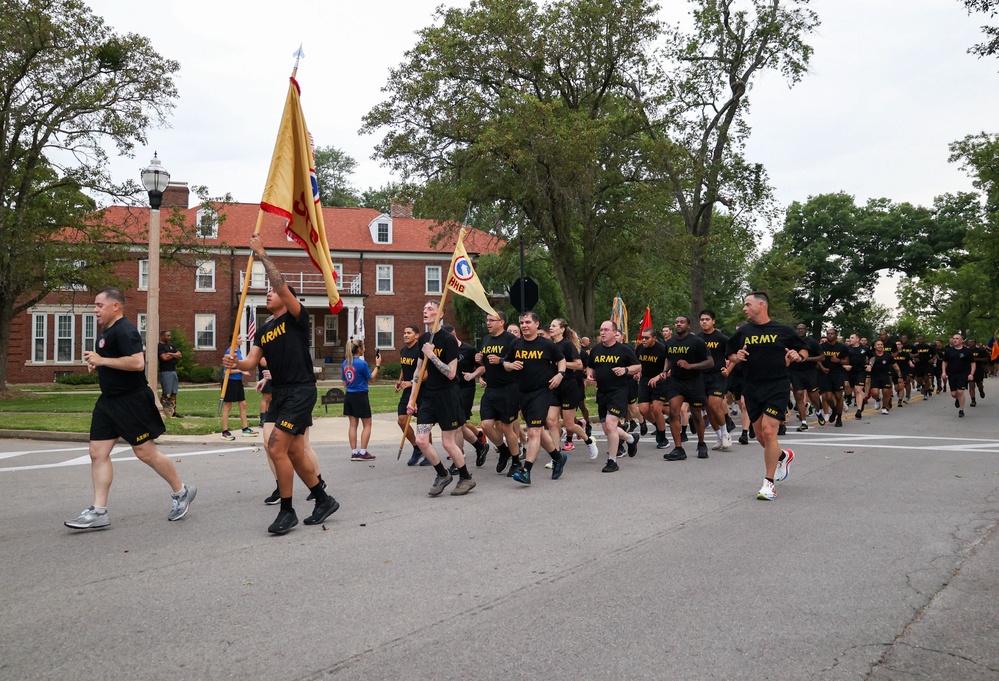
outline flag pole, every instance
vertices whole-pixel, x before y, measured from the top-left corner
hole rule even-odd
[[[415,405],[427,371],[427,358],[423,356],[420,362],[420,372],[416,384],[413,388],[413,392],[410,401]],[[448,293],[450,289],[445,283],[444,289],[438,309],[437,315],[431,333],[431,341],[434,335],[439,330]],[[401,456],[406,440],[406,434],[410,426],[412,415],[407,413],[407,417],[402,429],[403,433],[399,448],[397,455],[397,461],[400,460]],[[460,246],[463,242],[465,232],[464,228],[461,228],[457,242],[448,271],[448,276],[450,276],[454,266],[454,261]]]

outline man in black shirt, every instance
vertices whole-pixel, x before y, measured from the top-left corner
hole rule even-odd
[[[800,361],[808,355],[804,342],[791,328],[772,321],[769,316],[769,298],[764,292],[753,292],[746,296],[743,310],[749,321],[730,338],[728,346],[731,363],[746,363],[743,391],[746,407],[758,441],[764,447],[765,467],[765,480],[757,496],[759,500],[772,500],[776,498],[775,483],[787,478],[789,465],[794,460],[794,451],[781,449],[778,440],[778,430],[785,417],[790,384],[787,367],[789,363]]]
[[[418,342],[423,354],[417,365],[416,374],[419,380],[424,362],[429,363],[420,389],[418,403],[414,404],[412,397],[407,408],[408,413],[417,415],[417,446],[435,469],[437,475],[428,494],[432,496],[439,496],[454,479],[431,442],[430,435],[434,424],[438,424],[442,432],[442,445],[458,470],[459,482],[451,492],[452,496],[466,495],[476,484],[467,468],[462,449],[461,430],[465,416],[461,413],[457,380],[458,342],[454,335],[439,328],[436,333],[424,332]],[[433,329],[438,324],[439,312],[439,302],[430,299],[423,308],[423,323]]]
[[[314,512],[303,521],[308,525],[320,524],[339,508],[339,503],[327,493],[315,465],[306,452],[305,433],[312,424],[312,412],[317,399],[316,382],[310,351],[311,330],[308,311],[299,301],[295,292],[285,281],[280,271],[266,253],[259,235],[255,234],[250,239],[250,248],[265,268],[272,287],[266,297],[266,307],[274,318],[262,325],[246,358],[240,360],[231,353],[224,355],[222,362],[225,367],[245,372],[255,369],[264,357],[271,375],[272,396],[266,420],[274,425],[269,436],[266,451],[274,467],[281,499],[278,515],[267,531],[282,536],[299,523],[292,503],[293,479],[296,472],[309,489],[315,500]]]
[[[985,398],[983,381],[985,377],[986,369],[990,359],[990,352],[983,346],[979,345],[975,339],[968,338],[966,346],[971,350],[975,364],[974,378],[973,383],[970,388],[970,395],[971,399],[970,406],[977,407],[975,388],[977,387],[981,398]]]
[[[796,429],[800,432],[808,431],[806,403],[811,402],[818,417],[819,425],[825,425],[817,379],[818,369],[818,363],[824,358],[820,352],[818,341],[807,336],[808,328],[804,323],[799,323],[796,327],[796,332],[806,345],[808,356],[804,361],[793,363],[790,367],[790,372],[792,387],[795,394],[796,405],[801,425]]]
[[[516,375],[508,372],[503,368],[503,358],[516,336],[505,329],[507,320],[506,314],[501,311],[486,315],[487,336],[482,340],[482,349],[474,356],[479,366],[473,373],[474,378],[482,377],[486,385],[480,405],[481,428],[488,438],[497,448],[498,458],[496,473],[502,473],[512,459],[515,470],[521,467],[519,456],[519,426],[517,419],[519,408],[519,392]]]
[[[137,458],[147,464],[169,484],[172,490],[172,508],[168,516],[169,521],[179,520],[185,516],[197,492],[196,486],[183,484],[171,459],[157,450],[154,440],[166,431],[144,372],[145,359],[141,338],[136,328],[124,315],[125,296],[118,288],[107,287],[100,290],[95,299],[94,313],[101,330],[96,340],[95,349],[84,353],[84,359],[90,371],[97,369],[101,392],[93,411],[89,445],[95,501],[75,519],[64,523],[68,528],[84,530],[104,529],[110,526],[107,504],[113,477],[113,466],[110,455],[119,436],[130,444]]]
[[[704,436],[705,431],[702,410],[705,405],[704,384],[702,372],[713,367],[713,360],[704,341],[690,333],[690,319],[685,314],[676,317],[673,337],[665,342],[667,361],[670,374],[667,386],[667,397],[670,414],[670,427],[675,446],[672,451],[664,455],[666,461],[679,461],[687,458],[681,442],[681,412],[684,401],[689,405],[689,418],[693,425],[698,438],[697,458],[708,458],[708,451]]]
[[[725,367],[727,359],[726,350],[728,337],[715,328],[716,316],[712,310],[706,309],[699,312],[699,322],[701,331],[698,335],[705,343],[714,363],[712,367],[703,371],[703,376],[709,421],[718,441],[711,449],[718,450],[728,450],[732,444],[727,425],[728,417],[725,395],[727,391],[727,378],[722,372]]]
[[[650,327],[642,330],[640,342],[636,350],[637,357],[641,365],[641,378],[639,384],[638,403],[643,419],[655,425],[657,449],[667,448],[666,426],[663,407],[666,396],[665,388],[667,381],[663,376],[665,369],[666,353],[665,344],[657,340],[654,332]]]
[[[969,383],[973,384],[976,365],[973,352],[964,345],[963,334],[957,333],[952,336],[951,345],[943,350],[940,356],[942,361],[941,379],[950,385],[951,394],[955,399],[955,406],[959,411],[959,417],[964,418],[965,391]]]
[[[914,366],[913,372],[921,393],[926,397],[932,395],[932,366],[935,353],[935,347],[925,342],[925,337],[921,334],[917,336],[916,342],[913,346],[911,355]]]
[[[549,409],[554,405],[554,393],[566,375],[566,362],[563,354],[551,340],[543,337],[539,333],[540,320],[535,312],[529,311],[519,316],[521,336],[507,347],[503,360],[503,366],[506,371],[516,373],[520,408],[528,430],[528,440],[523,468],[518,470],[511,476],[515,481],[527,485],[531,485],[531,472],[541,447],[549,454],[553,463],[552,480],[561,478],[568,457],[561,449],[560,442],[553,442],[546,426]]]
[[[457,379],[459,395],[459,409],[464,420],[461,431],[464,441],[472,445],[476,453],[476,466],[481,467],[484,463],[489,448],[484,434],[471,423],[475,395],[478,364],[475,359],[477,350],[474,346],[461,340],[457,335],[455,328],[450,324],[445,323],[440,326],[446,332],[452,333],[458,342],[458,352]],[[456,469],[448,471],[453,475]]]
[[[823,395],[823,399],[828,410],[825,418],[837,427],[842,427],[842,414],[844,406],[843,391],[847,376],[844,366],[848,361],[849,354],[846,346],[839,339],[836,328],[829,328],[826,333],[826,337],[820,345],[824,358],[822,362],[818,364],[819,370],[818,380],[819,388]]]
[[[397,421],[400,429],[404,429],[405,437],[413,447],[412,454],[407,462],[407,466],[414,466],[421,463],[421,459],[426,462],[416,442],[415,432],[408,423],[410,420],[407,410],[415,380],[415,371],[417,363],[422,354],[417,344],[420,334],[420,329],[415,325],[406,325],[403,331],[403,345],[399,350],[401,372],[400,376],[395,385],[395,392],[401,393],[397,406]]]
[[[179,380],[176,368],[182,354],[172,343],[172,334],[169,330],[165,330],[161,334],[158,346],[159,381],[162,392],[161,401],[166,415],[181,418],[181,416],[176,410]]]
[[[628,443],[628,455],[633,457],[637,453],[638,433],[629,434],[619,426],[620,421],[626,417],[628,407],[627,384],[642,368],[633,349],[628,345],[616,341],[617,326],[614,322],[607,320],[600,325],[599,339],[600,343],[591,350],[586,368],[588,384],[597,386],[596,398],[599,418],[608,443],[608,460],[601,472],[614,472],[619,470],[616,458],[619,442]]]

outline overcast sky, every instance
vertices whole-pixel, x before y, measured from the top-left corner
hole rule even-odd
[[[306,56],[299,69],[303,109],[316,144],[337,146],[360,162],[353,182],[360,190],[395,179],[371,157],[377,137],[358,135],[362,116],[381,100],[387,73],[415,42],[415,31],[431,23],[435,6],[468,4],[443,0],[321,0],[279,3],[255,0],[167,0],[161,3],[137,3],[133,0],[89,0],[91,7],[118,31],[145,34],[161,54],[180,61],[179,100],[169,128],[150,131],[148,148],[137,150],[136,159],[118,159],[113,166],[118,177],[135,177],[156,150],[174,180],[207,185],[214,195],[230,192],[240,202],[259,202],[297,46],[303,42]],[[980,60],[966,52],[980,38],[985,16],[968,16],[960,0],[812,0],[823,24],[809,40],[815,50],[809,73],[792,89],[774,74],[754,84],[751,93],[753,134],[746,151],[750,161],[764,163],[782,205],[822,193],[846,191],[862,203],[872,196],[929,205],[937,194],[973,189],[967,176],[947,160],[947,144],[977,131],[999,132],[999,59]],[[687,2],[662,0],[664,19],[673,20],[687,13]]]

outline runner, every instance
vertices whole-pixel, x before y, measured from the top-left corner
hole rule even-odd
[[[912,350],[913,373],[920,391],[924,397],[928,397],[933,394],[932,373],[932,367],[935,354],[935,347],[925,342],[925,337],[919,334]]]
[[[946,379],[942,377],[943,364],[943,360],[942,356],[945,348],[942,340],[939,339],[934,342],[934,364],[931,372],[936,386],[935,394],[941,394],[946,386]]]
[[[405,434],[406,439],[413,447],[407,466],[429,465],[429,461],[424,458],[416,442],[416,437],[412,427],[407,423],[412,420],[407,413],[407,409],[415,380],[415,369],[422,354],[417,344],[420,334],[420,329],[415,325],[406,325],[402,333],[403,345],[399,350],[401,371],[400,376],[395,385],[395,393],[401,393],[397,407],[397,422],[400,428]]]
[[[591,349],[587,367],[587,384],[597,386],[598,415],[608,443],[608,460],[601,472],[616,472],[620,468],[616,460],[619,442],[627,443],[629,456],[633,457],[637,452],[638,434],[629,434],[620,427],[620,421],[627,414],[627,382],[642,369],[632,348],[616,341],[617,326],[614,322],[607,320],[601,323],[599,334],[600,344]]]
[[[714,363],[706,344],[702,339],[690,333],[690,319],[685,315],[679,315],[674,322],[675,335],[665,345],[670,376],[667,385],[667,396],[671,420],[670,426],[675,445],[672,451],[664,455],[666,461],[679,461],[687,458],[681,439],[681,408],[684,402],[689,404],[689,416],[698,438],[697,451],[697,458],[703,459],[708,458],[708,450],[704,437],[704,424],[702,412],[705,402],[703,371],[713,368]]]
[[[977,368],[972,352],[965,347],[962,334],[956,332],[951,339],[951,346],[944,349],[940,356],[941,360],[941,380],[949,384],[951,394],[955,399],[955,407],[959,410],[958,417],[964,418],[965,390],[970,382],[974,382],[974,374]]]
[[[975,363],[975,369],[973,382],[970,386],[971,407],[977,407],[976,394],[976,386],[981,397],[985,397],[983,382],[986,374],[986,368],[990,360],[990,353],[985,347],[978,345],[975,339],[969,338],[966,343],[967,347],[971,350],[973,359]]]
[[[459,394],[459,407],[464,420],[462,427],[462,434],[464,441],[472,445],[476,455],[476,466],[480,467],[484,465],[489,448],[485,434],[471,423],[476,389],[477,370],[479,366],[476,360],[477,350],[473,345],[463,342],[457,335],[456,331],[452,325],[445,323],[440,327],[445,331],[451,333],[458,342],[458,353],[457,378]],[[449,472],[453,475],[457,473],[457,468],[453,463]]]
[[[638,405],[644,419],[654,424],[656,431],[656,449],[668,448],[665,417],[663,413],[663,402],[666,397],[666,380],[662,375],[665,370],[665,345],[656,339],[654,332],[650,327],[642,330],[639,346],[637,348],[637,357],[641,365],[641,378],[639,384]]]
[[[744,394],[747,410],[754,425],[757,439],[764,448],[765,478],[757,497],[761,500],[774,500],[776,496],[775,483],[786,480],[790,463],[794,460],[794,451],[780,449],[777,433],[780,423],[784,420],[790,383],[787,373],[788,363],[799,361],[808,354],[804,343],[791,328],[772,321],[769,316],[769,298],[764,292],[753,292],[746,296],[743,309],[750,323],[737,330],[729,342],[730,361],[734,363],[745,362]]]
[[[906,336],[902,336],[902,339],[895,342],[895,350],[892,354],[895,361],[896,370],[898,375],[896,384],[897,406],[901,408],[908,402],[911,395],[910,380],[912,367],[911,362],[912,353],[905,343]]]
[[[583,369],[583,363],[579,355],[578,338],[564,319],[558,318],[550,322],[550,337],[566,360],[566,375],[556,390],[554,396],[557,404],[550,407],[548,415],[548,427],[552,440],[557,444],[561,442],[559,421],[560,415],[566,432],[566,443],[562,448],[570,452],[573,448],[572,439],[573,435],[584,441],[591,459],[596,459],[599,454],[597,446],[575,418],[577,408],[583,397],[582,386],[577,377]]]
[[[716,315],[712,310],[706,309],[699,312],[699,323],[701,331],[697,336],[705,342],[713,361],[713,366],[702,372],[709,422],[718,440],[712,449],[717,450],[729,450],[732,444],[727,425],[727,407],[725,398],[727,379],[722,372],[725,367],[728,337],[715,329]]]
[[[487,437],[496,447],[498,455],[496,473],[503,473],[512,459],[510,476],[520,468],[519,445],[520,428],[517,419],[519,408],[519,392],[516,375],[508,372],[503,368],[503,358],[511,345],[518,337],[506,330],[506,314],[501,311],[495,315],[487,313],[486,320],[487,336],[483,339],[481,351],[474,357],[481,366],[472,374],[477,378],[482,376],[486,385],[480,405],[481,426]]]
[[[871,352],[869,348],[861,343],[861,340],[855,332],[849,338],[847,349],[848,354],[847,363],[844,367],[848,373],[848,381],[854,393],[854,403],[857,408],[855,418],[861,421],[866,401],[866,396],[869,389],[869,375],[867,367]]]
[[[880,338],[875,341],[873,351],[866,368],[870,378],[870,393],[881,405],[881,412],[884,416],[889,414],[892,404],[892,384],[891,372],[896,363],[893,355],[886,351],[883,342]]]
[[[846,371],[843,367],[847,364],[849,355],[846,346],[839,341],[837,329],[833,328],[828,328],[824,341],[820,346],[825,359],[818,365],[820,371],[818,378],[819,388],[823,395],[823,400],[826,407],[825,420],[833,422],[835,427],[842,427],[843,397],[844,385],[846,381]]]
[[[795,394],[796,406],[800,422],[797,432],[808,431],[807,418],[807,403],[811,403],[814,408],[820,427],[826,423],[822,412],[822,401],[819,394],[818,377],[818,363],[824,360],[818,341],[807,336],[808,328],[806,324],[800,322],[795,329],[798,336],[805,344],[808,355],[803,361],[790,364],[790,373],[792,388]]]

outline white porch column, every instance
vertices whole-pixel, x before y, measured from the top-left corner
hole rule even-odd
[[[354,310],[356,308],[352,307],[347,307],[347,331],[348,339],[354,338],[354,323],[355,325]]]

